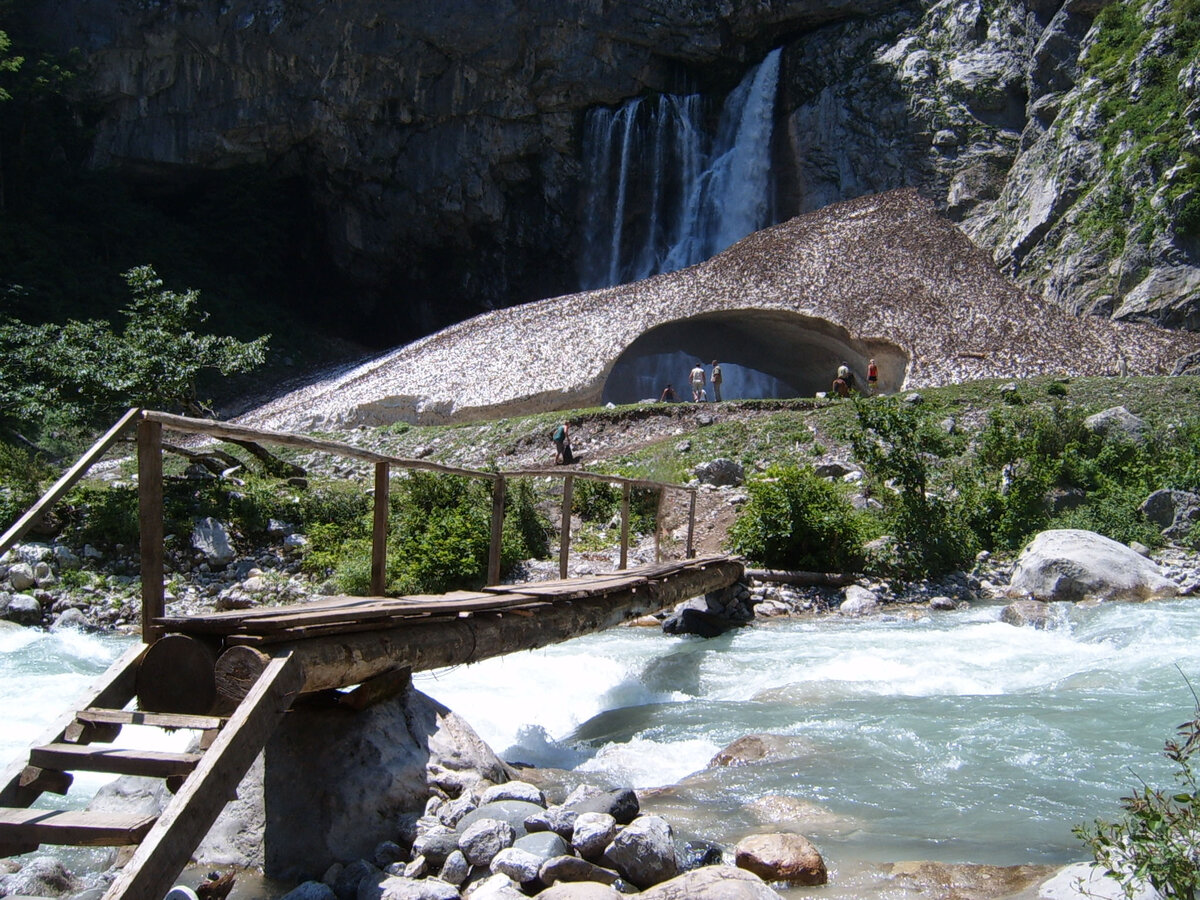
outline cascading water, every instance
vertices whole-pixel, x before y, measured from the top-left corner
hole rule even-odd
[[[580,267],[582,288],[591,289],[638,280],[700,262],[768,223],[771,210],[770,153],[780,52],[775,50],[750,72],[724,102],[715,135],[705,133],[706,102],[700,94],[636,98],[616,109],[592,109],[585,125],[585,166],[591,177],[585,208],[584,249]]]
[[[580,264],[581,288],[592,289],[644,279],[703,261],[771,222],[771,141],[781,53],[775,49],[725,98],[714,135],[707,132],[708,103],[698,94],[636,98],[616,109],[595,109],[589,113],[585,128],[585,167],[591,176],[583,220],[584,248]],[[696,360],[690,347],[644,358],[620,390],[619,403],[656,398],[670,382],[682,398],[690,399],[684,377]],[[725,398],[788,396],[788,392],[775,380],[736,360],[723,362]]]

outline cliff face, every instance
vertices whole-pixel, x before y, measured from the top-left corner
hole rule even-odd
[[[1088,49],[1097,41],[1100,0],[948,0],[938,3],[879,0],[639,0],[535,0],[524,2],[341,0],[36,0],[39,19],[58,48],[81,47],[92,66],[89,89],[103,113],[95,128],[94,165],[119,168],[168,186],[184,171],[253,164],[302,179],[324,220],[318,224],[339,266],[363,286],[364,309],[424,331],[483,309],[572,291],[580,225],[581,137],[584,112],[648,92],[698,90],[720,95],[772,46],[784,46],[775,154],[780,217],[903,185],[920,187],[1018,279],[1066,307],[1200,328],[1195,239],[1178,226],[1187,204],[1198,132],[1194,51],[1180,48],[1178,7],[1192,0],[1131,2],[1158,37],[1135,47],[1119,69],[1132,78],[1171,41],[1176,61],[1153,77],[1173,82],[1180,105],[1167,153],[1130,155],[1105,128],[1113,97],[1130,86],[1100,77]],[[1136,228],[1112,209],[1145,208]],[[1180,169],[1168,190],[1163,174]]]

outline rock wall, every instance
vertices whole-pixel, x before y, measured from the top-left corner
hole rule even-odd
[[[1200,140],[1195,57],[1179,71],[1175,143],[1153,158],[1113,148],[1101,110],[1131,84],[1098,80],[1087,62],[1103,0],[724,0],[718,4],[683,0],[534,0],[525,3],[448,0],[386,4],[376,0],[36,0],[39,19],[58,47],[81,47],[93,67],[89,88],[103,113],[95,128],[94,166],[118,168],[169,185],[191,170],[254,164],[301,176],[324,220],[319,225],[338,265],[364,287],[362,312],[402,320],[419,333],[479,311],[574,290],[579,235],[581,128],[585,110],[654,91],[725,91],[772,46],[785,46],[776,144],[779,218],[904,185],[921,188],[1023,284],[1066,308],[1200,328],[1198,241],[1177,227],[1191,197],[1186,151]],[[1127,5],[1148,22],[1150,38],[1127,70],[1130,79],[1179,29],[1175,0],[1138,0]],[[1135,228],[1126,225],[1135,209],[1155,209]]]

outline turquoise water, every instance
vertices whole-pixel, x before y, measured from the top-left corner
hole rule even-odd
[[[1049,631],[1013,628],[999,622],[999,605],[933,615],[912,611],[860,620],[767,620],[714,640],[664,636],[656,629],[626,628],[455,669],[417,675],[418,686],[462,715],[506,759],[583,771],[642,789],[645,807],[667,815],[681,835],[732,843],[753,830],[797,830],[818,844],[834,877],[819,897],[902,896],[874,874],[878,863],[918,859],[1003,865],[1068,863],[1085,857],[1070,827],[1118,812],[1117,799],[1140,778],[1167,784],[1171,766],[1160,754],[1163,742],[1194,708],[1186,677],[1200,687],[1200,598],[1156,603],[1055,608]],[[6,629],[0,630],[0,689],[5,713],[0,748],[11,761],[130,643],[130,639]],[[709,768],[716,752],[746,734],[776,734],[777,756],[753,765]],[[105,777],[95,776],[76,785],[66,803],[83,803]]]

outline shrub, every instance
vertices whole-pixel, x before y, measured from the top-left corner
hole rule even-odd
[[[862,528],[858,516],[840,487],[818,477],[810,468],[788,467],[768,468],[764,478],[748,482],[746,488],[750,498],[729,532],[733,551],[767,567],[824,571],[848,571],[862,564]]]
[[[1194,900],[1200,887],[1200,775],[1192,760],[1200,747],[1200,706],[1199,702],[1190,720],[1177,727],[1175,738],[1166,741],[1163,754],[1176,765],[1174,790],[1155,789],[1143,783],[1119,802],[1125,815],[1115,823],[1097,819],[1092,826],[1077,826],[1073,831],[1088,847],[1105,875],[1119,883],[1125,896],[1131,899],[1141,895],[1144,884],[1150,884],[1162,897]]]
[[[31,506],[40,498],[42,483],[48,480],[51,474],[50,467],[34,454],[23,448],[0,441],[0,527],[6,528],[16,521]]]
[[[619,507],[621,491],[612,484],[588,479],[576,479],[572,493],[572,511],[585,522],[606,521],[612,517]]]

